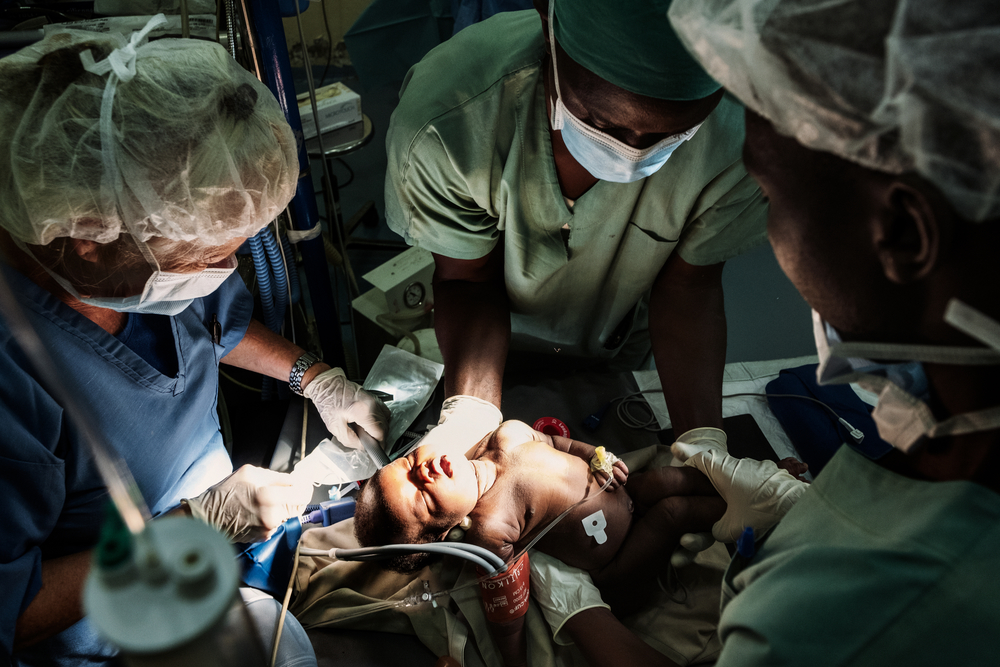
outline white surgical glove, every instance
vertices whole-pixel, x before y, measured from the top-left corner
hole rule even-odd
[[[353,423],[364,430],[381,444],[386,435],[390,414],[388,409],[383,403],[367,392],[359,385],[347,379],[341,368],[333,368],[317,375],[303,390],[303,395],[313,401],[327,428],[339,443],[354,449],[364,449],[358,436],[349,425]]]
[[[529,558],[531,573],[530,590],[551,630],[554,643],[561,645],[569,645],[574,642],[559,638],[559,634],[566,622],[578,613],[596,607],[611,608],[604,601],[588,573],[580,569],[566,565],[559,560],[537,551],[530,551]]]
[[[222,481],[195,498],[181,500],[190,509],[192,516],[218,529],[232,542],[245,542],[264,541],[286,518],[301,515],[312,496],[312,484],[295,481],[291,475],[249,465],[245,465]]]
[[[503,418],[501,411],[490,402],[473,396],[458,395],[447,398],[443,403],[438,422],[420,442],[420,446],[432,446],[443,453],[465,454],[484,437],[498,428]]]
[[[692,563],[696,558],[698,553],[707,549],[716,543],[716,541],[711,532],[700,532],[698,533],[688,533],[681,536],[679,544],[672,555],[670,562],[675,567],[683,567]]]
[[[694,467],[707,476],[727,504],[726,514],[713,526],[712,537],[723,542],[735,542],[747,527],[752,527],[758,535],[775,525],[788,511],[808,488],[808,484],[798,480],[771,461],[734,458],[727,453],[725,433],[719,429],[699,428],[686,432],[671,445],[673,456],[688,466]]]

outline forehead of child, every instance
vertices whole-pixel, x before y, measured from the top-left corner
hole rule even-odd
[[[402,459],[398,459],[377,472],[366,485],[366,489],[377,502],[381,502],[385,510],[392,518],[394,523],[399,529],[399,539],[400,543],[428,541],[424,538],[447,526],[437,526],[436,518],[422,511],[424,505],[414,502],[416,487],[406,474],[408,467]]]

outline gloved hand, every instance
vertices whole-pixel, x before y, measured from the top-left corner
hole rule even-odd
[[[364,430],[381,444],[386,436],[390,414],[389,410],[383,403],[367,392],[359,385],[347,379],[341,368],[334,368],[318,374],[303,390],[303,395],[313,401],[327,428],[339,443],[354,449],[364,449],[358,436],[350,426],[352,422]]]
[[[716,541],[711,532],[702,532],[700,533],[687,533],[681,536],[679,545],[671,556],[670,563],[675,567],[683,567],[692,563],[696,558],[698,553],[707,549],[716,543]]]
[[[222,481],[195,498],[181,500],[190,509],[192,516],[218,529],[232,542],[245,542],[264,541],[286,518],[301,515],[312,496],[312,484],[293,481],[291,475],[249,465],[245,465]]]
[[[501,411],[492,403],[476,397],[464,395],[457,395],[447,398],[443,403],[438,422],[420,442],[420,446],[431,446],[442,453],[465,454],[484,437],[498,428],[503,418]]]
[[[567,565],[552,557],[537,551],[531,551],[529,557],[531,572],[531,592],[552,632],[554,643],[561,645],[569,645],[574,643],[560,638],[559,634],[566,622],[578,613],[596,607],[611,608],[602,599],[600,593],[587,572]]]
[[[771,461],[759,461],[732,457],[727,453],[725,433],[718,429],[700,428],[689,431],[678,438],[670,447],[674,457],[688,466],[694,467],[706,475],[727,504],[727,512],[713,527],[713,538],[723,542],[735,542],[747,526],[753,527],[756,534],[760,534],[776,524],[808,488],[808,484],[798,480]]]

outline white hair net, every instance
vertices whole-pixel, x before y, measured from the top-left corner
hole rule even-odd
[[[710,74],[754,111],[771,121],[779,132],[792,137],[808,148],[825,151],[876,170],[892,173],[916,172],[940,189],[962,217],[975,222],[1000,217],[1000,2],[992,0],[675,0],[668,14],[682,40]]]
[[[274,97],[267,88],[237,64],[220,45],[199,40],[165,39],[143,45],[145,32],[135,33],[129,42],[122,35],[69,31],[53,35],[0,61],[0,224],[20,242],[43,246],[62,236],[108,243],[127,233],[140,244],[156,237],[208,247],[252,235],[275,218],[294,193],[298,174],[295,140]]]

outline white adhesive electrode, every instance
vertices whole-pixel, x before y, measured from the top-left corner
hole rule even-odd
[[[603,510],[598,511],[584,518],[582,522],[585,532],[589,536],[593,536],[598,544],[604,544],[608,539],[605,530],[607,523]]]

